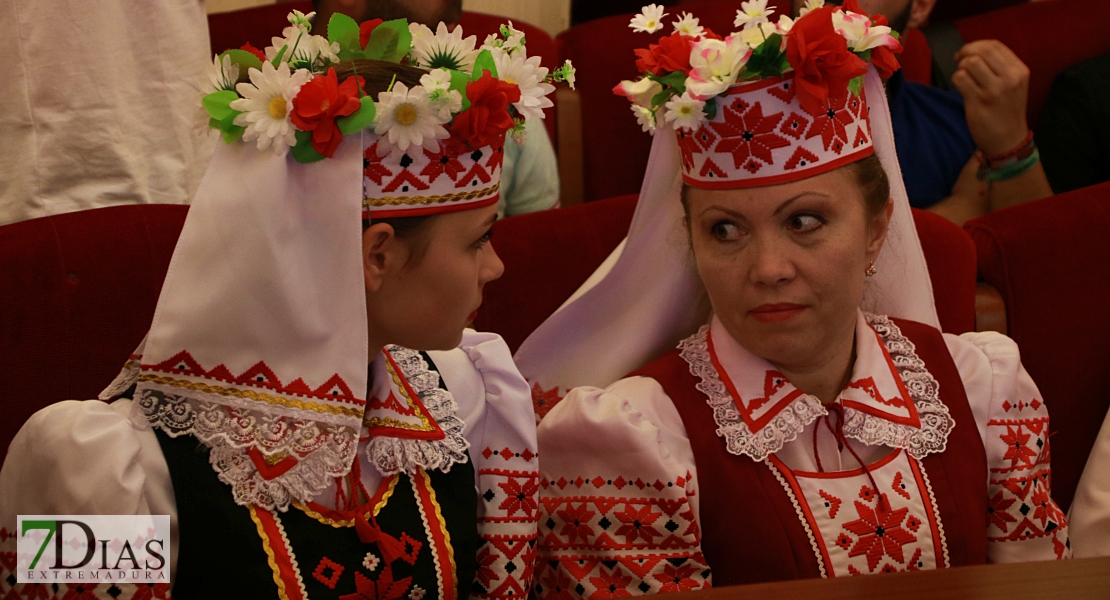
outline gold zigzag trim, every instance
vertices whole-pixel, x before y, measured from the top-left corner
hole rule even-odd
[[[149,382],[196,391],[255,400],[291,408],[358,418],[362,417],[364,413],[364,408],[351,408],[323,404],[292,399],[249,390],[229,388],[150,374],[140,374],[139,381]]]
[[[387,358],[385,362],[385,366],[395,385],[405,399],[408,406],[421,421],[421,425],[409,423],[390,417],[373,417],[369,419],[364,419],[363,423],[368,427],[389,427],[412,431],[428,432],[436,430],[422,409],[422,405],[418,405],[417,400],[409,394],[403,381],[398,373],[394,368],[391,360]]]
[[[278,595],[281,600],[289,600],[289,596],[287,592],[284,580],[281,575],[280,567],[277,563],[275,554],[271,546],[272,542],[266,532],[260,517],[258,516],[256,507],[252,505],[248,507],[250,515],[256,526],[258,533],[263,541],[263,548],[267,556],[273,579],[278,589]]]
[[[318,522],[337,528],[343,527],[348,528],[355,526],[355,519],[331,519],[313,510],[305,504],[294,501],[293,506]],[[387,489],[380,501],[372,508],[372,515],[375,519],[388,502],[393,494],[399,478],[396,474],[390,477]]]
[[[483,189],[460,193],[431,196],[409,196],[365,198],[363,204],[364,208],[388,206],[417,205],[439,204],[456,201],[471,200],[488,196],[499,191],[499,182],[490,187]]]

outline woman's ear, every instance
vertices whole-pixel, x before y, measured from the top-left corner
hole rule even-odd
[[[392,270],[399,264],[403,264],[403,257],[396,256],[399,251],[403,251],[403,244],[399,243],[392,226],[386,223],[377,223],[364,230],[362,238],[362,257],[365,283],[367,291],[372,292],[378,291]]]
[[[894,203],[892,198],[888,198],[888,201],[883,209],[872,219],[868,230],[870,237],[868,241],[867,253],[871,261],[876,260],[881,250],[889,231],[889,227],[894,208]]]
[[[925,25],[928,21],[930,15],[938,0],[913,0],[911,5],[910,14],[907,22],[906,29],[919,28]],[[898,32],[903,34],[906,32]]]

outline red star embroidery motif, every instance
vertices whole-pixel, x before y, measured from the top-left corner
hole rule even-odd
[[[564,521],[564,525],[560,531],[560,535],[568,537],[568,542],[573,543],[579,538],[585,543],[589,543],[589,538],[594,535],[592,528],[589,523],[595,513],[587,508],[587,503],[583,502],[577,508],[572,504],[568,504],[567,508],[556,513],[558,517]]]
[[[62,600],[98,600],[95,591],[98,586],[97,584],[67,584],[67,592],[62,596]]]
[[[1007,444],[1008,448],[1006,453],[1003,458],[1011,460],[1011,468],[1017,467],[1019,462],[1029,465],[1033,465],[1031,458],[1035,456],[1035,452],[1025,444],[1030,440],[1031,434],[1022,432],[1020,425],[1015,428],[1008,425],[1006,434],[1000,435],[1000,439]]]
[[[532,517],[538,509],[538,482],[533,478],[528,478],[522,483],[514,477],[510,477],[507,482],[499,483],[498,486],[506,493],[507,497],[497,508],[507,511],[507,515],[511,516],[522,510],[527,517]]]
[[[364,150],[364,176],[370,179],[377,185],[383,185],[384,177],[393,175],[392,171],[382,165],[382,157],[378,156],[377,151],[377,142]]]
[[[384,566],[378,580],[373,581],[356,571],[355,575],[356,593],[339,596],[340,600],[399,600],[405,596],[412,581],[412,577],[407,577],[394,582],[391,566]]]
[[[440,175],[445,174],[453,181],[456,181],[459,175],[465,171],[465,168],[457,158],[457,154],[453,152],[443,144],[440,149],[434,153],[424,148],[425,156],[429,158],[429,163],[421,170],[420,174],[427,179],[429,183],[434,182]]]
[[[836,98],[832,98],[824,105],[823,112],[809,113],[815,118],[806,135],[807,140],[819,135],[821,136],[824,148],[827,152],[837,142],[836,147],[842,148],[848,141],[846,126],[854,121],[852,115],[845,109],[848,93]]]
[[[790,145],[788,140],[774,131],[785,113],[763,116],[761,103],[757,102],[743,113],[729,108],[724,109],[725,122],[712,122],[711,126],[722,138],[716,145],[715,152],[732,154],[735,168],[739,168],[750,162],[749,158],[755,158],[767,164],[774,164],[772,150]],[[746,165],[750,171],[752,165]]]
[[[576,583],[561,570],[549,570],[541,583],[543,590],[543,596],[551,600],[572,600],[574,597],[571,592]]]
[[[902,546],[916,541],[916,536],[901,526],[908,512],[908,507],[891,511],[889,502],[884,493],[880,498],[875,509],[859,501],[853,502],[860,518],[843,525],[844,529],[860,537],[849,552],[850,557],[866,555],[869,569],[873,571],[885,554],[901,563],[905,562]]]
[[[604,566],[600,567],[599,572],[601,576],[589,578],[591,582],[598,590],[589,596],[590,599],[605,599],[631,596],[627,589],[632,580],[631,576],[623,576],[619,566],[615,565],[611,572],[607,573]]]
[[[538,382],[532,385],[531,391],[535,414],[541,419],[564,397],[558,394],[558,385],[548,390],[543,389]]]
[[[1040,520],[1042,528],[1046,528],[1048,522],[1052,522],[1058,525],[1065,520],[1063,513],[1051,498],[1049,490],[1045,487],[1037,486],[1032,497],[1032,502],[1036,508],[1034,512],[1034,518]]]
[[[688,591],[700,588],[698,581],[690,577],[699,571],[698,567],[687,565],[680,567],[675,567],[667,562],[662,573],[657,573],[653,575],[655,579],[663,583],[660,593],[666,593]]]
[[[613,513],[623,523],[616,533],[626,537],[626,543],[630,544],[640,538],[649,543],[654,542],[654,536],[662,535],[652,525],[663,513],[653,511],[650,504],[637,511],[631,504],[626,504],[626,511]]]
[[[492,567],[497,560],[498,556],[491,552],[490,547],[486,544],[477,554],[475,578],[488,590],[496,579],[500,579],[500,575],[497,574]]]

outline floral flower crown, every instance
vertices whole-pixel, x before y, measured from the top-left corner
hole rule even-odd
[[[816,112],[831,99],[860,95],[868,63],[873,64],[884,79],[900,67],[894,54],[902,51],[897,32],[891,30],[884,15],[869,16],[860,9],[856,0],[846,0],[842,6],[824,6],[824,0],[808,0],[796,21],[782,14],[776,23],[769,19],[775,10],[767,8],[767,0],[749,0],[742,3],[733,25],[742,29],[724,38],[697,23],[698,19],[685,12],[673,25],[675,32],[644,49],[636,49],[637,66],[645,76],[636,81],[623,81],[613,89],[633,102],[632,109],[644,131],[654,133],[660,118],[678,130],[694,131],[717,114],[717,101],[733,86],[782,76],[793,70],[797,100],[807,111]],[[664,8],[655,4],[644,7],[631,21],[633,31],[653,33],[663,28]]]
[[[463,39],[461,26],[450,33],[442,22],[436,30],[401,19],[383,22],[380,18],[359,24],[349,17],[338,13],[329,20],[327,38],[309,33],[314,13],[291,12],[289,24],[264,52],[247,45],[215,55],[213,64],[202,82],[202,104],[207,114],[209,127],[220,132],[228,145],[241,139],[284,156],[290,149],[297,162],[308,163],[332,156],[345,135],[370,127],[382,138],[377,142],[378,153],[400,155],[413,146],[437,152],[441,139],[461,150],[479,148],[507,132],[519,143],[523,140],[525,122],[544,117],[541,110],[554,105],[546,96],[554,90],[553,82],[566,82],[573,87],[575,72],[569,61],[552,72],[540,65],[540,57],[527,57],[524,35],[509,22],[477,48],[474,35]],[[364,93],[364,79],[356,74],[339,83],[334,67],[342,60],[373,59],[430,69],[412,89],[397,80],[375,100]]]

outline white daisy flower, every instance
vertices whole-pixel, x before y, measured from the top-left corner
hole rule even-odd
[[[697,38],[701,37],[704,32],[704,28],[699,25],[699,19],[688,13],[683,12],[679,21],[673,22],[674,31],[681,34]]]
[[[799,10],[799,17],[803,16],[809,12],[815,10],[824,6],[824,0],[806,0],[804,7]]]
[[[411,591],[408,596],[409,600],[421,600],[425,597],[426,591],[416,584]]]
[[[795,21],[786,15],[781,15],[777,24],[780,33],[784,34],[789,33],[793,26]]]
[[[781,33],[776,24],[768,23],[762,23],[757,26],[745,29],[739,33],[739,36],[746,45],[753,49],[757,48],[773,34],[777,33]]]
[[[665,105],[664,121],[672,123],[676,129],[696,130],[706,118],[703,111],[705,102],[691,97],[689,92],[685,92],[680,96],[673,96]]]
[[[654,33],[663,28],[662,19],[669,14],[664,12],[664,6],[652,4],[642,8],[642,13],[635,15],[631,21],[630,26],[634,32],[641,32]]]
[[[220,55],[215,55],[212,66],[208,67],[201,82],[202,95],[219,91],[234,90],[240,71],[240,65],[231,62],[231,56],[225,55],[221,59]]]
[[[311,35],[306,27],[299,25],[291,25],[283,30],[282,37],[273,37],[270,46],[265,49],[267,61],[272,62],[283,47],[287,48],[282,57],[283,62],[301,61],[309,63],[313,63],[318,59],[328,63],[338,62],[339,43],[329,43],[327,39],[318,35]]]
[[[291,72],[289,65],[284,63],[276,68],[269,62],[264,62],[261,70],[252,68],[248,71],[251,83],[240,83],[235,87],[242,98],[232,101],[229,107],[240,112],[233,124],[245,127],[243,139],[248,142],[257,139],[257,147],[261,150],[271,147],[276,154],[285,155],[289,147],[296,144],[295,129],[290,120],[289,115],[293,108],[293,99],[312,75],[307,70],[301,69]]]
[[[654,135],[656,127],[655,115],[651,110],[637,104],[631,105],[631,109],[643,131]]]
[[[476,48],[476,37],[472,35],[466,38],[462,38],[462,27],[457,27],[449,33],[446,25],[440,22],[434,35],[427,26],[415,23],[409,25],[413,38],[411,56],[417,65],[426,68],[445,68],[458,70],[469,73],[479,52]]]
[[[519,52],[525,51],[525,33],[514,28],[512,22],[508,21],[506,25],[502,25],[500,29],[500,35],[496,33],[488,35],[481,49],[491,49],[498,48],[510,53],[513,57]]]
[[[462,106],[462,95],[456,90],[450,90],[451,80],[450,72],[445,69],[434,69],[420,78],[420,86],[424,88],[428,95],[429,100],[446,120],[450,120],[453,114],[459,112]]]
[[[769,23],[768,17],[776,11],[767,7],[767,0],[749,0],[741,3],[741,9],[737,11],[737,15],[734,21],[734,26],[739,27],[743,26],[746,29],[753,27],[762,23]]]
[[[307,31],[311,27],[313,19],[316,13],[312,12],[305,14],[297,10],[293,10],[287,17],[287,18],[291,25],[302,27]]]
[[[548,96],[555,88],[551,85],[543,82],[547,75],[548,69],[539,65],[541,61],[540,57],[526,58],[523,52],[517,53],[515,57],[503,50],[495,48],[492,52],[500,81],[517,85],[521,94],[520,100],[513,104],[519,114],[529,121],[543,118],[542,109],[552,107],[553,103]]]
[[[362,564],[368,571],[373,572],[377,567],[380,563],[380,559],[370,551],[366,555]]]
[[[439,147],[438,140],[448,138],[449,134],[443,125],[451,119],[450,113],[445,115],[429,100],[427,91],[419,85],[409,90],[403,83],[397,82],[390,91],[380,93],[376,108],[377,124],[374,132],[382,136],[378,144],[380,156],[391,150],[397,156],[410,148],[420,146],[434,152]]]
[[[569,85],[571,89],[575,89],[576,72],[569,59],[565,61],[563,68],[564,81]]]

